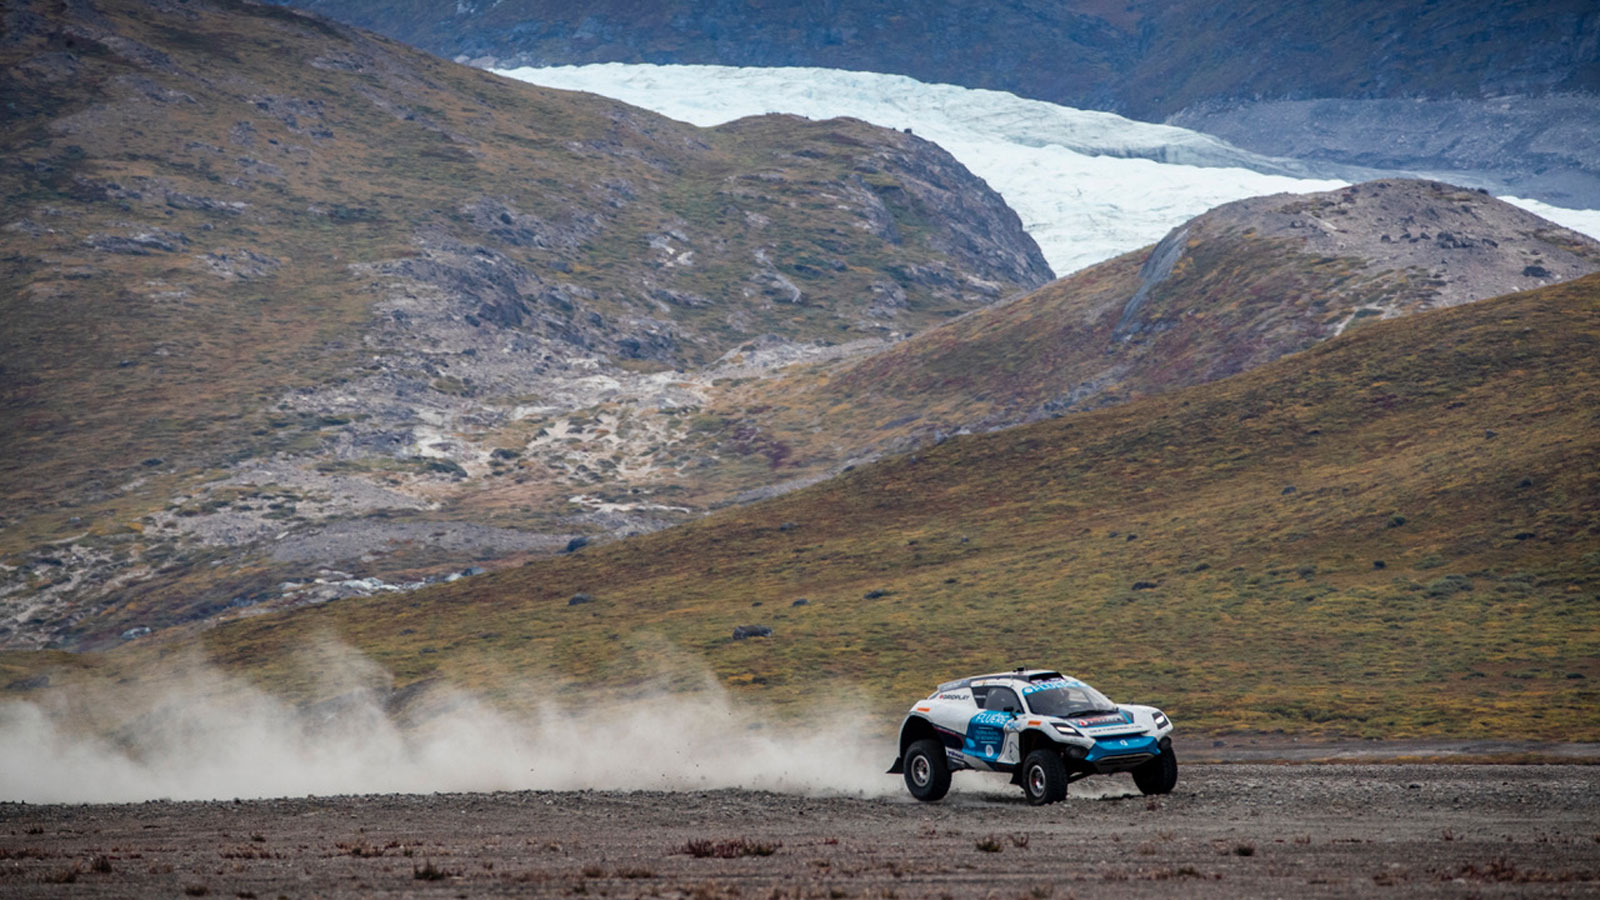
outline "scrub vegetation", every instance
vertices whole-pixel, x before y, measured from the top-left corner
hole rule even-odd
[[[184,649],[298,699],[314,699],[312,675],[291,665],[294,650],[329,634],[364,652],[404,686],[436,678],[506,698],[531,679],[578,679],[626,695],[646,672],[705,666],[727,687],[780,710],[799,709],[836,690],[887,711],[952,674],[1037,662],[1080,674],[1113,696],[1160,705],[1184,728],[1399,737],[1432,735],[1595,740],[1600,663],[1600,471],[1595,467],[1600,403],[1600,275],[1565,284],[1363,327],[1304,352],[1222,381],[996,433],[953,438],[935,447],[855,469],[820,485],[665,531],[403,596],[347,600],[76,660],[99,677],[126,677]],[[734,640],[734,627],[768,625],[771,636]],[[22,659],[16,678],[38,667]]]

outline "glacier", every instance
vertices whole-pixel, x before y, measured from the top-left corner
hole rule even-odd
[[[808,67],[764,68],[606,63],[580,66],[530,67],[496,71],[501,75],[546,87],[595,93],[703,127],[753,115],[785,113],[816,119],[851,117],[886,127],[906,130],[939,144],[998,192],[1015,211],[1058,277],[1157,241],[1173,228],[1217,205],[1262,194],[1319,192],[1376,177],[1437,177],[1427,173],[1369,170],[1259,155],[1200,132],[1022,98],[1006,92],[923,82],[904,76]],[[1600,211],[1565,209],[1522,198],[1501,198],[1560,224],[1600,239]]]

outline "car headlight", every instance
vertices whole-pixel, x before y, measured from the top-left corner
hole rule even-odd
[[[1081,736],[1081,732],[1070,724],[1057,722],[1051,723],[1057,731],[1063,734],[1075,736]]]
[[[1166,715],[1162,712],[1158,711],[1154,714],[1154,723],[1157,729],[1167,727],[1170,725],[1170,721]]]

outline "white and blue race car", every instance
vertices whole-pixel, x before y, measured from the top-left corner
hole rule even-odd
[[[976,676],[944,683],[925,699],[914,704],[901,725],[898,756],[889,774],[903,774],[910,793],[921,801],[937,801],[949,791],[952,773],[962,769],[1007,773],[1034,806],[1064,800],[1069,784],[1090,775],[1128,771],[1143,794],[1166,794],[1177,784],[1177,762],[1170,743],[1171,722],[1161,710],[1148,706],[1116,704],[1088,684],[1055,671],[1020,668],[1010,672]]]

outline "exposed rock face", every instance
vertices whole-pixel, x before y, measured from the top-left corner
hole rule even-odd
[[[616,472],[657,473],[661,491],[696,488],[698,457],[666,458],[676,434],[662,424],[630,432],[631,411],[667,409],[678,428],[741,346],[757,340],[773,362],[834,354],[833,346],[888,340],[1044,284],[1052,275],[1013,211],[941,149],[915,136],[855,122],[764,116],[703,130],[601,98],[508,82],[291,9],[228,2],[108,2],[8,6],[0,64],[8,152],[0,172],[6,215],[0,395],[0,480],[10,500],[0,537],[0,647],[100,637],[243,609],[317,601],[370,584],[409,584],[463,563],[558,550],[580,535],[646,532],[697,513],[697,503],[591,496],[585,489]],[[82,547],[56,565],[34,563],[27,533]],[[309,584],[316,563],[348,574],[311,590],[280,592],[275,584]]]
[[[1256,238],[1287,238],[1297,243],[1299,254],[1364,260],[1365,270],[1377,275],[1389,270],[1417,272],[1427,284],[1414,294],[1416,307],[1397,303],[1380,306],[1383,315],[1397,315],[1423,308],[1447,306],[1576,278],[1600,268],[1600,243],[1557,226],[1533,214],[1475,192],[1435,182],[1384,179],[1328,193],[1302,196],[1284,195],[1256,198],[1222,206],[1197,220],[1211,235],[1252,230]],[[1530,264],[1544,272],[1529,272]]]

